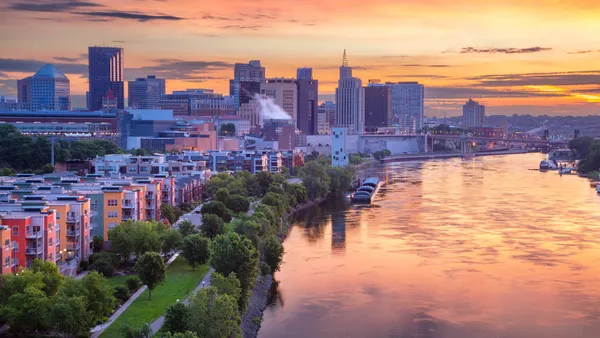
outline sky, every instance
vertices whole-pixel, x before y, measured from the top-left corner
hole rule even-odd
[[[70,77],[74,107],[84,107],[87,87],[87,46],[119,46],[125,49],[125,75],[127,80],[151,74],[167,78],[167,91],[195,88],[210,88],[227,95],[234,63],[259,59],[266,68],[267,77],[295,77],[297,67],[312,67],[314,77],[320,81],[320,100],[333,99],[344,48],[355,75],[365,84],[371,79],[386,81],[418,81],[425,85],[426,116],[452,116],[461,114],[463,104],[469,97],[486,105],[486,114],[579,115],[600,115],[600,0],[297,0],[78,0],[1,0],[0,8],[0,95],[16,97],[16,79],[30,76],[45,63],[53,63]]]

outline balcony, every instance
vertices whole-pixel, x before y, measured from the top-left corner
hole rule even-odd
[[[67,218],[67,223],[75,223],[80,222],[80,221],[79,217],[77,217],[74,215],[68,215]]]
[[[26,254],[29,255],[39,255],[43,253],[43,248],[40,246],[36,247],[30,247],[26,248]]]
[[[81,235],[81,229],[76,229],[74,230],[67,230],[67,236],[70,237],[80,237]]]
[[[133,217],[130,215],[123,215],[122,220],[123,221],[133,220]]]
[[[41,231],[27,231],[26,234],[26,238],[29,239],[43,238],[43,232]]]
[[[154,200],[154,194],[146,194],[146,199],[149,200]]]
[[[67,243],[66,247],[68,251],[76,251],[80,250],[81,246],[80,243]]]
[[[134,204],[130,203],[123,203],[122,208],[125,209],[132,209],[134,208]]]
[[[16,267],[19,265],[19,261],[18,258],[14,258],[12,261],[12,267]]]
[[[62,255],[59,251],[59,253],[56,253],[55,257],[55,261],[58,261],[62,259]]]
[[[54,244],[54,246],[59,246],[61,242],[60,241],[60,237],[57,236],[55,239]]]

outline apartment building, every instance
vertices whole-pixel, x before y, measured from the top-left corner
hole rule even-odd
[[[8,274],[15,271],[14,270],[18,262],[18,260],[13,268],[13,244],[11,234],[11,230],[9,226],[0,225],[0,274]],[[1,219],[0,222],[1,225]]]

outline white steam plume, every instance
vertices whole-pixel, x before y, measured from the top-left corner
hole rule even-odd
[[[254,98],[260,105],[260,113],[263,119],[292,119],[292,116],[291,116],[275,103],[273,99],[268,97],[259,95],[255,93]]]

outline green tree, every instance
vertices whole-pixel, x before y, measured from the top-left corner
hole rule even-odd
[[[269,266],[272,272],[279,271],[283,258],[284,252],[284,248],[280,241],[273,235],[266,239],[265,243],[264,256],[264,260]]]
[[[298,203],[302,204],[306,202],[308,200],[308,196],[306,188],[303,185],[299,184],[290,184],[294,191],[294,194]]]
[[[363,160],[360,154],[356,153],[349,155],[349,163],[353,165],[357,165],[362,163],[363,161]]]
[[[56,294],[60,285],[64,278],[60,273],[56,265],[48,261],[42,261],[38,259],[34,259],[31,265],[30,269],[34,272],[42,274],[42,282],[44,283],[44,287],[42,289],[47,296],[50,297]]]
[[[115,308],[116,300],[114,296],[114,287],[108,282],[106,278],[94,271],[92,271],[81,279],[75,289],[79,291],[74,295],[80,295],[85,297],[91,317],[92,321],[95,322],[102,320],[111,314]]]
[[[220,126],[219,132],[220,136],[235,136],[236,130],[235,124],[233,123],[225,123]]]
[[[263,196],[266,192],[268,188],[273,182],[273,176],[270,172],[266,171],[260,171],[253,176],[255,176],[260,190],[259,192],[259,196]]]
[[[240,316],[235,299],[228,295],[219,295],[216,288],[212,287],[200,289],[193,297],[190,302],[190,314],[189,329],[199,337],[210,338],[222,338],[233,337],[238,338],[242,337]]]
[[[311,200],[313,200],[317,198],[326,196],[329,192],[330,179],[327,174],[325,166],[316,161],[312,161],[307,163],[299,169],[299,174],[302,179],[302,184],[304,185]]]
[[[283,165],[281,169],[281,173],[285,178],[289,178],[291,176],[290,173],[290,169],[288,167],[284,166]]]
[[[216,236],[224,233],[224,223],[222,219],[218,216],[214,214],[204,214],[202,217],[202,224],[201,231],[203,235],[213,240]]]
[[[196,334],[190,331],[186,331],[185,333],[177,332],[179,333],[172,334],[171,332],[167,332],[164,337],[167,338],[199,338]]]
[[[226,204],[227,208],[231,210],[235,213],[249,212],[248,211],[250,207],[250,203],[249,201],[246,197],[239,195],[231,195],[228,200]]]
[[[169,224],[173,224],[177,221],[174,209],[173,207],[165,203],[162,203],[160,207],[161,215],[163,218],[169,221]]]
[[[147,252],[141,256],[136,263],[135,269],[142,283],[148,287],[148,299],[151,299],[151,295],[152,291],[156,286],[164,281],[166,268],[163,260],[159,253],[155,252]]]
[[[170,305],[166,310],[164,316],[165,319],[163,327],[166,332],[175,333],[179,333],[188,331],[189,314],[189,310],[187,305],[182,302],[178,302]]]
[[[49,316],[54,329],[66,337],[76,337],[82,335],[88,334],[89,330],[92,326],[91,318],[88,312],[86,298],[82,296],[74,297],[67,297],[63,295],[54,299]]]
[[[3,168],[1,169],[0,170],[0,176],[15,176],[16,174],[14,170],[10,168]]]
[[[193,234],[197,233],[196,227],[194,226],[192,222],[188,220],[185,220],[179,223],[179,230],[183,238]]]
[[[211,201],[211,202],[204,204],[201,209],[201,212],[203,215],[208,214],[214,214],[220,217],[223,221],[227,222],[231,222],[231,217],[225,205],[222,203],[218,201]]]
[[[210,241],[206,238],[200,235],[196,234],[197,235],[191,235],[183,239],[183,245],[182,254],[188,263],[194,270],[199,265],[205,264],[210,257]]]
[[[596,141],[590,137],[585,136],[574,139],[570,140],[568,145],[570,149],[576,153],[580,158],[586,158],[592,151],[592,147]]]
[[[217,289],[218,293],[222,295],[225,294],[230,296],[234,298],[237,302],[240,298],[242,291],[240,282],[237,278],[234,272],[230,273],[227,277],[217,272],[213,272],[211,275],[211,285]]]
[[[95,235],[93,238],[93,252],[97,253],[102,251],[104,246],[104,238],[101,236]]]
[[[219,188],[215,194],[215,200],[220,202],[226,205],[229,199],[229,193],[227,188]]]
[[[172,229],[167,231],[162,234],[162,240],[163,245],[162,249],[162,253],[166,255],[181,248],[182,244],[182,237],[181,232],[175,229]]]
[[[252,219],[236,219],[234,222],[234,231],[241,236],[245,236],[247,238],[253,243],[254,247],[258,250],[260,243],[261,236],[263,231],[263,227],[257,222]]]
[[[9,297],[7,302],[2,309],[8,323],[12,332],[17,332],[26,333],[38,330],[44,330],[49,327],[48,316],[48,312],[50,308],[50,300],[42,290],[34,286],[27,286],[23,292],[14,294]]]
[[[122,258],[123,262],[127,264],[130,260],[132,254],[134,250],[133,237],[130,231],[122,224],[108,231],[109,240],[111,241],[111,249],[115,252]]]
[[[268,192],[264,197],[261,202],[266,205],[273,207],[279,217],[283,217],[289,208],[289,203],[288,205],[287,199],[284,195],[278,194],[272,192]]]
[[[138,328],[127,327],[123,328],[123,336],[126,338],[151,338],[153,335],[152,329],[148,323],[147,323],[142,326]]]
[[[327,173],[330,179],[330,192],[333,196],[337,197],[341,196],[347,192],[351,189],[355,174],[353,167],[331,167],[327,169]]]

